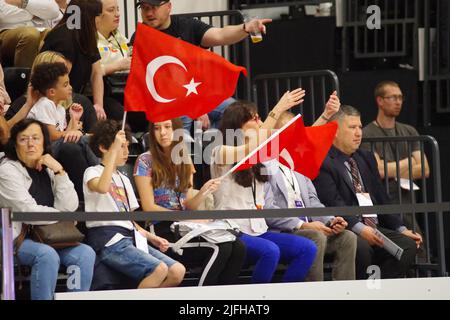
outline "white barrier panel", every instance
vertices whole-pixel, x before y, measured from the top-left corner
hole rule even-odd
[[[56,293],[55,300],[181,300],[227,300],[231,301],[240,300],[450,300],[450,277],[442,278],[397,279],[381,280],[336,281],[276,284],[243,285],[225,286],[193,287],[167,288],[86,292],[72,293]]]

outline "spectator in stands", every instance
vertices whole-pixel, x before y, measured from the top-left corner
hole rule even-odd
[[[73,185],[61,164],[51,156],[49,134],[46,125],[32,119],[26,119],[17,123],[11,130],[11,137],[5,149],[6,157],[0,164],[0,201],[3,206],[10,207],[13,211],[36,212],[74,211],[78,206],[78,198]],[[80,288],[68,288],[69,291],[88,291],[92,280],[95,257],[95,253],[92,248],[84,244],[73,247],[56,250],[45,244],[36,242],[26,237],[21,244],[17,243],[17,255],[20,265],[31,266],[31,299],[53,299],[60,263],[67,266],[79,266]],[[22,223],[13,222],[13,229],[14,239],[19,242],[25,237],[25,229],[22,230]],[[26,223],[37,225],[55,223],[45,221],[35,222]]]
[[[63,62],[54,62],[52,63],[42,63],[34,68],[30,81],[32,87],[40,92],[41,97],[36,103],[28,114],[28,118],[33,118],[47,125],[49,132],[51,141],[54,142],[62,138],[66,142],[78,142],[83,135],[79,124],[83,111],[83,107],[79,104],[74,103],[70,107],[70,121],[67,125],[66,118],[66,110],[59,103],[66,101],[72,97],[72,88],[70,84],[68,73],[68,69]]]
[[[137,2],[137,6],[139,6],[143,23],[160,31],[198,46],[206,48],[218,46],[232,45],[248,37],[250,32],[259,31],[265,33],[266,29],[265,24],[270,23],[272,19],[254,19],[247,23],[219,28],[213,27],[197,19],[189,18],[183,18],[175,16],[171,16],[172,4],[169,0],[143,0]],[[202,122],[203,129],[208,129],[210,126],[210,117],[218,114],[213,114],[208,117],[208,115],[204,115],[197,119]],[[231,102],[226,100],[214,110],[217,113],[223,114],[224,110],[228,107]],[[193,120],[187,117],[182,117],[185,129],[189,131]],[[130,42],[132,46],[134,40],[134,34]]]
[[[80,199],[83,200],[82,181],[84,172],[87,167],[98,164],[98,159],[92,152],[88,146],[89,136],[83,135],[80,119],[83,113],[83,107],[79,104],[74,103],[69,107],[70,121],[68,125],[66,121],[66,110],[59,104],[63,101],[66,101],[72,97],[72,88],[69,83],[68,70],[64,62],[52,62],[50,63],[42,63],[34,67],[30,80],[32,87],[40,92],[41,97],[32,108],[27,117],[36,119],[45,124],[49,130],[53,153],[57,159],[59,159],[67,169],[70,177],[74,183]]]
[[[81,104],[83,107],[83,114],[80,120],[83,125],[83,131],[90,132],[97,120],[94,108],[91,101],[87,98],[80,94],[74,93],[72,98],[67,101],[61,103],[66,109],[74,102]],[[72,69],[72,63],[66,59],[63,55],[57,52],[51,51],[45,51],[38,54],[35,59],[32,66],[31,71],[31,76],[35,67],[43,63],[61,62],[65,63],[70,73]],[[21,108],[24,104],[27,98],[25,95],[15,100],[11,105],[6,115],[6,119],[11,119]]]
[[[11,119],[7,120],[3,117],[9,107],[10,99],[8,94],[6,90],[3,78],[3,69],[0,63],[0,127],[0,152],[3,152],[3,147],[7,142],[10,136],[10,128],[18,122],[26,117],[28,113],[31,109],[34,104],[39,98],[39,94],[30,86],[28,89],[27,99],[19,112],[16,113]]]
[[[150,150],[139,156],[136,162],[134,174],[136,184],[140,197],[143,210],[150,211],[197,210],[206,199],[206,195],[217,190],[220,181],[212,179],[205,183],[198,193],[194,194],[193,185],[193,175],[195,170],[184,146],[182,130],[182,123],[180,119],[174,119],[162,122],[150,123]],[[237,283],[237,279],[245,259],[245,245],[237,238],[235,241],[216,244],[219,248],[217,256],[206,275],[202,285],[223,285]],[[183,255],[174,254],[185,266],[207,268],[211,257],[214,253],[211,247],[183,248]],[[170,229],[171,222],[158,222],[154,227],[157,234],[162,235],[172,242],[176,242],[177,237]],[[181,145],[180,159],[172,158]],[[207,221],[201,220],[194,221],[200,223]],[[179,134],[179,141],[174,135]]]
[[[70,0],[55,0],[59,8],[59,12],[57,17],[54,19],[49,21],[48,24],[50,29],[54,28],[59,22],[63,17],[66,10],[70,2]]]
[[[226,131],[234,130],[245,137],[244,143],[240,144],[234,139],[225,139],[230,144],[214,147],[212,153],[211,176],[222,180],[219,189],[214,195],[216,208],[220,210],[258,210],[273,202],[273,196],[263,164],[258,164],[249,169],[227,174],[230,169],[254,148],[267,138],[267,131],[273,128],[280,114],[301,102],[305,92],[299,89],[283,94],[283,96],[263,124],[256,112],[256,106],[250,103],[240,102],[233,103],[224,113],[221,125],[221,130],[224,137],[226,136]],[[285,233],[270,232],[264,218],[233,219],[239,225],[241,233],[240,238],[245,244],[247,248],[247,262],[255,265],[252,277],[252,283],[270,283],[279,262],[287,263],[288,267],[283,277],[283,282],[297,282],[305,279],[316,255],[316,246],[310,239]]]
[[[409,125],[401,123],[396,120],[402,110],[403,96],[402,91],[397,83],[393,81],[382,81],[376,86],[374,94],[378,109],[378,114],[375,120],[363,128],[363,137],[392,137],[401,136],[406,137],[419,135],[416,129]],[[402,143],[397,144],[391,143],[386,145],[386,153],[384,154],[381,142],[375,145],[375,156],[377,160],[379,170],[381,178],[390,177],[390,191],[395,191],[390,194],[393,199],[398,201],[399,196],[396,192],[398,184],[394,179],[396,176],[396,165],[395,156],[396,146],[398,147],[399,157],[399,170],[401,178],[410,179],[408,160],[408,143]],[[422,168],[420,147],[417,142],[412,145],[412,170],[411,174],[413,179],[418,179],[422,177]],[[425,156],[424,171],[425,177],[429,177],[429,166]],[[383,155],[387,159],[388,163],[387,173],[385,172],[384,167]],[[402,198],[409,199],[409,192],[402,193]]]
[[[392,200],[397,203],[401,200],[398,191],[396,149],[398,152],[398,168],[401,179],[405,179],[401,185],[401,193],[402,203],[412,203],[412,191],[410,191],[409,180],[422,178],[422,166],[420,146],[419,143],[411,143],[411,153],[409,153],[408,142],[396,143],[392,142],[386,144],[384,149],[382,143],[375,143],[375,156],[381,178],[389,180],[389,194]],[[376,102],[378,109],[378,114],[376,119],[363,128],[363,138],[380,137],[410,137],[419,135],[416,129],[409,125],[401,123],[396,120],[402,110],[403,94],[398,84],[393,81],[382,81],[376,87],[374,93]],[[429,177],[429,166],[425,154],[424,157],[423,169],[425,178]],[[406,225],[411,229],[413,225],[412,215],[404,215]],[[411,162],[412,172],[409,171],[409,157],[411,157]],[[384,160],[387,160],[387,172],[385,172]],[[365,149],[370,151],[370,146],[366,144]]]
[[[359,111],[350,106],[341,106],[340,110],[332,119],[338,121],[339,127],[333,144],[321,168],[319,176],[313,181],[320,200],[325,206],[360,206],[389,204],[390,200],[383,186],[377,167],[377,163],[372,153],[359,149],[362,137],[362,127]],[[367,267],[374,264],[380,266],[382,278],[395,278],[404,276],[406,272],[412,265],[418,247],[422,241],[421,237],[405,227],[399,215],[384,215],[375,216],[350,216],[346,218],[349,229],[359,235],[358,239],[356,259],[356,273],[357,279],[367,278]],[[377,231],[382,233],[404,250],[400,260],[398,260],[383,248],[383,240]]]
[[[11,102],[10,98],[6,90],[4,82],[4,75],[1,63],[0,65],[0,115],[4,115],[9,107],[9,106]]]
[[[90,221],[85,223],[88,229],[87,242],[94,248],[102,262],[111,268],[128,276],[140,282],[138,288],[172,287],[180,284],[184,277],[185,269],[183,265],[162,253],[170,247],[167,240],[150,233],[132,221]],[[112,120],[107,120],[98,123],[90,142],[93,151],[103,159],[101,165],[88,168],[85,173],[84,180],[85,208],[87,212],[131,212],[139,207],[131,183],[127,177],[118,171],[117,167],[124,165],[128,158],[128,148],[131,137],[130,133],[120,130],[121,123]],[[144,242],[143,248],[140,246],[141,238]],[[148,240],[153,246],[147,245]]]
[[[307,280],[314,281],[323,281],[324,277],[323,272],[323,263],[325,254],[333,254],[333,263],[332,280],[355,280],[355,273],[356,237],[354,233],[345,229],[348,223],[341,217],[328,216],[320,217],[303,217],[281,218],[277,218],[265,219],[271,231],[275,230],[289,232],[308,238],[314,241],[317,246],[318,252],[314,263],[310,270]],[[280,208],[292,208],[325,207],[318,198],[316,190],[310,179],[303,175],[294,171],[275,160],[265,164],[269,170],[269,182],[274,195],[274,205]],[[279,118],[274,128],[280,129],[295,116],[291,113],[286,111]]]
[[[102,0],[103,7],[101,15],[96,18],[97,34],[97,44],[101,57],[101,65],[104,78],[105,92],[105,104],[110,107],[106,111],[108,118],[119,120],[123,119],[123,101],[124,99],[123,92],[126,80],[130,69],[131,59],[131,51],[128,45],[128,39],[120,33],[119,29],[120,17],[119,6],[117,0]],[[128,122],[134,132],[142,132],[148,130],[148,123],[144,113],[129,113],[127,117]],[[118,89],[117,86],[123,86]]]
[[[31,109],[40,97],[39,93],[30,86],[28,88],[27,98],[25,103],[20,110],[20,111],[15,114],[11,119],[7,120],[2,116],[0,116],[0,152],[4,151],[3,150],[3,145],[7,143],[7,142],[10,137],[10,129],[18,122],[26,117]]]
[[[40,45],[48,30],[48,20],[54,19],[59,15],[58,6],[54,0],[0,0],[0,37],[2,56],[7,65],[18,67],[30,67],[39,50]]]
[[[103,100],[104,100],[104,92],[103,75],[101,66],[100,57],[97,46],[95,18],[101,14],[102,10],[102,4],[100,0],[71,0],[70,5],[78,6],[80,9],[80,26],[72,25],[71,13],[66,11],[63,17],[56,27],[51,30],[46,37],[41,51],[51,50],[63,54],[73,65],[70,75],[70,79],[74,92],[82,94],[89,94],[85,90],[90,82],[92,90],[93,99],[97,117],[99,120],[106,119]]]

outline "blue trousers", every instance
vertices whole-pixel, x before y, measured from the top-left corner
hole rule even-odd
[[[258,236],[252,236],[245,234],[240,235],[240,240],[244,242],[247,248],[247,262],[255,265],[252,277],[252,283],[270,283],[275,272],[279,262],[287,263],[288,267],[282,279],[283,282],[299,282],[305,279],[315,259],[317,248],[314,242],[304,237],[285,233],[267,232]]]
[[[81,244],[77,246],[56,250],[45,244],[35,242],[30,239],[25,239],[19,249],[17,254],[21,264],[31,267],[31,279],[30,283],[32,300],[49,300],[53,299],[54,293],[56,286],[58,273],[61,262],[65,267],[74,266],[79,267],[79,287],[68,288],[68,291],[89,291],[92,279],[95,259],[95,252],[91,247],[85,244]]]

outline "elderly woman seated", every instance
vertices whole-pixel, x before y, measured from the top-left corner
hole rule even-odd
[[[0,202],[3,206],[10,207],[13,211],[32,212],[55,212],[55,219],[58,211],[75,211],[78,206],[78,198],[73,184],[64,170],[63,166],[50,155],[50,140],[46,126],[35,120],[27,119],[19,122],[11,128],[11,136],[5,148],[6,157],[0,162]],[[69,288],[68,291],[86,291],[90,289],[95,258],[95,253],[92,248],[84,244],[80,244],[60,249],[55,249],[46,244],[34,241],[26,235],[22,243],[16,243],[17,257],[21,265],[31,266],[31,299],[53,299],[60,263],[67,267],[74,266],[78,268],[80,277],[79,285]],[[14,240],[21,238],[23,225],[14,221],[13,230]],[[41,221],[28,223],[35,225],[48,225],[56,222]]]

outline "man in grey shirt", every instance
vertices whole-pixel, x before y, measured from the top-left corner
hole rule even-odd
[[[407,204],[413,201],[412,196],[414,191],[409,190],[410,187],[409,180],[421,179],[429,177],[429,167],[425,154],[423,164],[422,162],[420,148],[420,144],[415,142],[404,142],[398,143],[393,142],[385,143],[384,148],[382,143],[376,143],[374,151],[377,162],[380,175],[382,179],[388,179],[388,191],[393,203],[403,203]],[[377,118],[363,128],[363,138],[378,137],[407,137],[419,135],[416,129],[410,125],[401,123],[396,120],[402,110],[403,96],[402,91],[397,83],[393,81],[382,81],[376,87],[374,93],[378,111]],[[421,233],[417,223],[412,219],[412,215],[404,215],[404,220],[407,227],[412,229],[413,225]],[[398,187],[396,153],[396,148],[398,153],[398,162],[399,178],[404,179],[399,192]],[[363,144],[362,148],[371,151],[370,144]],[[409,164],[408,157],[411,151],[411,173],[409,170]],[[387,160],[387,172],[385,172],[384,160]],[[422,164],[424,167],[424,176],[422,176]]]

